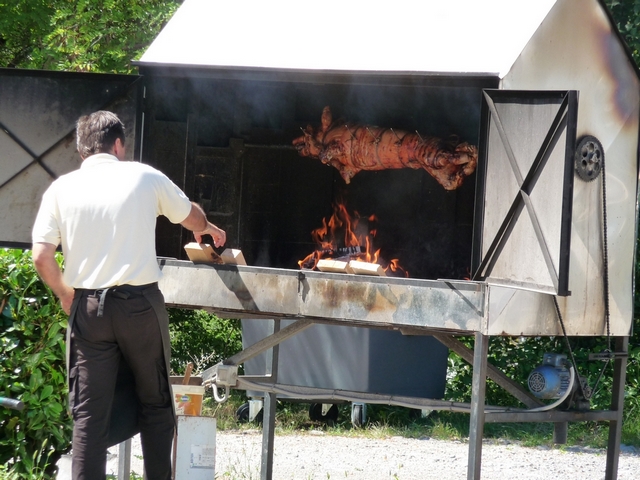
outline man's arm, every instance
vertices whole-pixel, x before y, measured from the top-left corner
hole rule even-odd
[[[208,221],[204,212],[200,206],[192,202],[191,210],[186,219],[181,222],[181,225],[194,232],[195,239],[198,243],[202,243],[202,236],[207,235],[211,235],[215,246],[219,247],[225,244],[226,240],[226,232],[215,225]]]
[[[35,268],[41,278],[51,289],[56,296],[60,299],[61,305],[65,313],[69,316],[75,290],[64,282],[62,272],[55,258],[56,245],[48,243],[33,243],[32,256]]]

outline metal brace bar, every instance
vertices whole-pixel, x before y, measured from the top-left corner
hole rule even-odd
[[[628,359],[628,352],[602,352],[600,353],[590,353],[588,357],[589,361],[603,361],[619,359]]]
[[[615,358],[614,365],[614,380],[612,392],[611,408],[616,417],[610,420],[607,450],[607,456],[605,476],[605,480],[614,480],[617,478],[621,440],[625,386],[627,362],[627,357]],[[616,337],[615,347],[618,352],[628,352],[629,341],[629,337]]]
[[[261,480],[272,480],[273,476],[274,456],[275,430],[275,422],[277,398],[275,393],[265,392],[264,398],[263,415],[263,429],[262,444],[261,467],[260,476]],[[273,380],[277,382],[277,377],[279,358],[279,343],[272,346],[270,358],[267,362],[269,373]],[[273,322],[273,335],[276,335],[280,330],[280,320],[276,318]]]
[[[482,440],[484,431],[485,417],[485,403],[488,347],[489,343],[489,337],[484,335],[477,331],[475,334],[472,388],[469,441],[468,467],[467,472],[467,480],[480,480],[481,474]]]
[[[571,422],[594,421],[612,421],[617,417],[618,412],[609,410],[580,412],[550,410],[541,412],[499,412],[491,411],[485,412],[485,422],[490,423],[505,423],[516,422],[520,423],[531,422],[539,423],[546,422]]]
[[[264,338],[254,344],[223,361],[222,365],[239,365],[256,356],[289,338],[312,326],[316,322],[306,319],[301,319],[283,328],[278,332]],[[210,383],[210,379],[216,375],[217,365],[215,365],[202,372],[203,384]]]
[[[41,155],[37,155],[33,151],[2,123],[0,121],[0,127],[9,137],[16,144],[32,157],[32,161],[0,185],[0,189],[10,182],[35,163],[38,163],[53,179],[57,179],[57,175],[42,161],[42,157],[54,148],[66,138],[70,134],[67,134],[55,143]]]
[[[544,405],[544,403],[535,398],[531,395],[518,383],[514,381],[493,365],[487,362],[487,376],[493,381],[529,408],[536,408]],[[467,347],[461,342],[452,336],[440,334],[431,335],[444,345],[464,359],[468,363],[473,364],[473,350]]]
[[[118,473],[117,480],[130,480],[131,462],[132,440],[130,438],[123,442],[118,445]]]

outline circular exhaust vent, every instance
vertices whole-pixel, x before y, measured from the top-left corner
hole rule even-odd
[[[528,381],[528,385],[531,392],[535,394],[538,394],[545,391],[547,382],[545,376],[541,372],[535,371],[530,374]]]
[[[581,138],[577,145],[574,159],[575,169],[578,176],[585,181],[591,181],[598,177],[602,169],[604,160],[604,151],[602,145],[596,137],[588,135]]]

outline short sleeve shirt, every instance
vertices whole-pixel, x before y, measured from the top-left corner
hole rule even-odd
[[[55,180],[45,193],[33,228],[32,239],[34,243],[48,243],[62,246],[65,261],[64,282],[75,288],[95,289],[127,284],[132,285],[142,285],[158,281],[161,275],[155,252],[155,228],[157,215],[165,215],[172,223],[180,223],[190,214],[191,203],[184,193],[163,173],[147,165],[137,162],[119,161],[115,156],[108,154],[97,154],[85,159],[79,169]]]

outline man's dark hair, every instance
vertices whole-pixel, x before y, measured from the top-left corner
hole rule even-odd
[[[98,153],[108,153],[114,146],[116,139],[120,139],[123,145],[125,141],[124,125],[120,119],[114,113],[107,111],[98,111],[88,115],[80,117],[77,122],[76,134],[77,136],[77,149],[81,157],[85,158]]]

